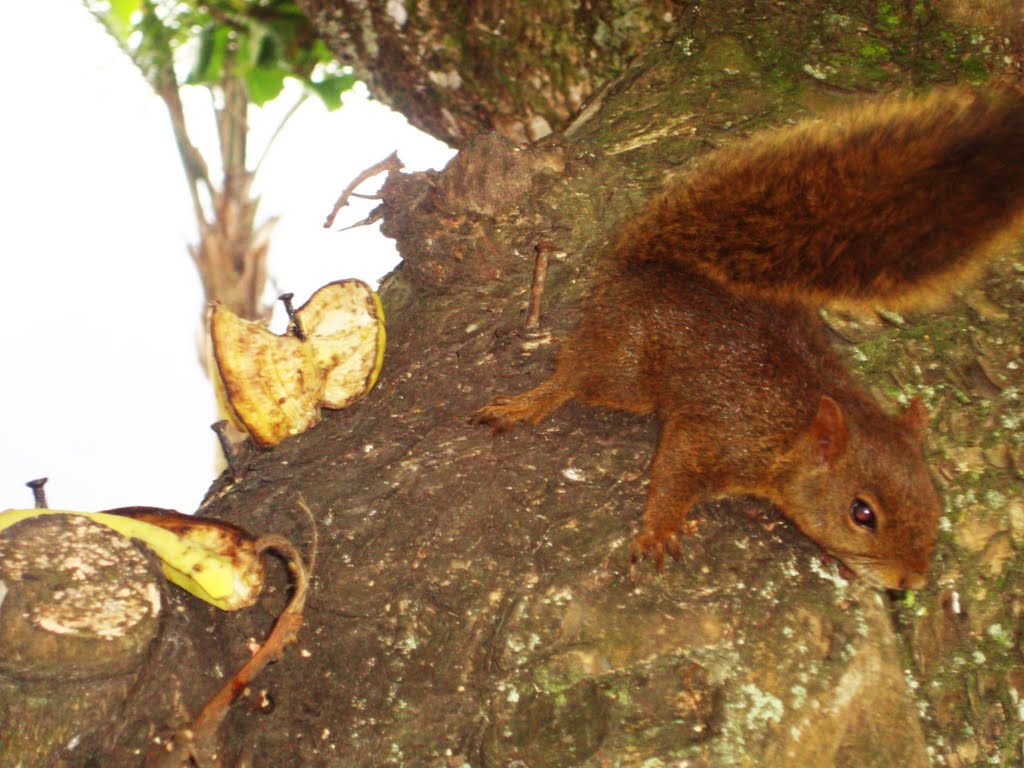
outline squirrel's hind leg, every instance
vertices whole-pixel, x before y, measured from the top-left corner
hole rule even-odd
[[[526,392],[516,396],[497,396],[486,406],[475,413],[475,420],[490,425],[495,433],[506,431],[517,423],[525,421],[533,424],[537,424],[555,410],[576,396],[576,392],[565,372],[564,366],[559,365],[554,375],[542,384]]]

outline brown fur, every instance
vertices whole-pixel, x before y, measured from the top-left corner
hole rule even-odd
[[[498,397],[477,416],[500,432],[520,421],[537,422],[568,400],[658,416],[662,428],[651,472],[643,529],[634,542],[634,557],[651,557],[660,569],[665,554],[679,555],[678,529],[695,503],[723,495],[754,494],[769,498],[813,540],[878,587],[903,588],[922,585],[936,536],[941,504],[921,454],[927,413],[916,403],[898,418],[886,415],[855,382],[830,347],[814,307],[824,302],[922,302],[963,276],[997,237],[1018,226],[1024,187],[1024,99],[1015,94],[972,94],[952,90],[924,99],[870,106],[827,122],[799,125],[713,157],[657,199],[626,230],[576,329],[561,347],[554,376],[538,387],[517,397]],[[853,503],[868,503],[876,516],[873,529],[854,522]]]
[[[972,93],[953,89],[917,99],[893,99],[765,135],[712,156],[665,193],[623,231],[617,258],[628,263],[665,260],[685,263],[741,292],[800,300],[816,306],[836,302],[914,305],[948,293],[998,236],[1019,232],[1024,188],[1024,101],[1016,91]]]

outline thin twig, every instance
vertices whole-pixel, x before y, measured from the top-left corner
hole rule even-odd
[[[340,228],[338,232],[345,231],[362,226],[366,226],[374,223],[377,221],[382,219],[382,213],[377,209],[376,209],[363,219],[345,227]]]
[[[541,300],[543,296],[548,266],[548,253],[554,249],[553,245],[547,241],[542,240],[535,245],[535,266],[528,310],[524,328],[529,329],[536,328],[539,324],[541,308]]]
[[[342,192],[324,223],[324,228],[332,227],[338,212],[345,206],[357,187],[366,180],[384,171],[401,170],[404,166],[398,157],[397,150],[387,157],[358,174]]]
[[[283,556],[295,577],[295,589],[293,595],[261,647],[207,703],[191,727],[178,731],[166,750],[154,755],[149,765],[153,768],[180,768],[191,760],[198,767],[221,765],[216,734],[230,707],[265,667],[283,656],[286,647],[295,641],[303,621],[303,611],[311,575],[316,563],[318,536],[311,510],[300,497],[299,504],[313,523],[312,543],[309,566],[305,567],[298,551],[290,541],[276,533],[260,537],[255,544],[257,552],[272,550]]]
[[[105,14],[95,11],[90,4],[89,11],[117,43],[118,47],[125,53],[157,95],[164,103],[169,115],[175,140],[187,179],[197,223],[201,233],[206,229],[206,222],[199,194],[199,187],[204,186],[211,195],[213,188],[210,181],[208,169],[201,153],[191,141],[187,129],[178,83],[173,64],[174,58],[168,40],[158,37],[151,41],[159,48],[158,55],[147,58],[128,44],[127,40],[114,32],[109,23]],[[155,10],[147,4],[144,14],[155,14]]]
[[[306,572],[310,579],[315,571],[318,553],[319,540],[316,520],[312,511],[301,494],[300,494],[297,500],[297,504],[305,513],[310,524],[311,532],[311,543],[310,550]]]
[[[191,729],[193,736],[193,755],[198,760],[207,756],[216,760],[217,751],[216,734],[231,705],[248,687],[255,678],[267,665],[280,659],[284,654],[285,648],[296,640],[303,621],[303,612],[308,586],[308,575],[302,563],[301,556],[289,540],[274,534],[259,538],[256,543],[256,549],[260,552],[272,549],[284,556],[295,576],[296,586],[291,600],[278,619],[264,643],[255,653],[204,707]]]
[[[303,92],[299,99],[295,102],[282,119],[271,136],[264,147],[263,151],[252,172],[254,176],[257,175],[276,140],[284,128],[291,118],[308,98],[309,93]]]
[[[200,187],[204,187],[212,199],[213,187],[209,177],[209,170],[201,153],[191,141],[188,133],[177,83],[173,80],[162,87],[155,87],[155,91],[164,103],[169,115],[178,151],[187,180],[195,217],[201,234],[206,231],[208,225],[206,215],[199,194]]]

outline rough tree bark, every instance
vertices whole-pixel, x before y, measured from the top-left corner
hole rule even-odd
[[[443,173],[391,174],[383,190],[384,232],[397,240],[404,262],[382,285],[390,342],[381,382],[365,401],[268,452],[252,455],[240,482],[218,481],[201,511],[262,531],[277,531],[308,547],[310,526],[296,504],[301,495],[318,515],[319,561],[300,644],[261,679],[274,706],[237,706],[226,727],[225,764],[292,766],[868,766],[977,765],[1018,759],[1024,734],[1018,705],[1024,686],[1021,640],[1024,435],[1021,416],[1024,268],[1011,254],[974,290],[941,314],[871,323],[833,317],[839,342],[881,400],[919,393],[936,415],[928,448],[949,502],[930,584],[912,598],[896,600],[842,580],[816,549],[762,503],[738,500],[701,509],[699,532],[661,578],[647,566],[629,571],[628,546],[641,505],[656,426],[649,420],[570,405],[540,426],[496,438],[467,419],[495,393],[522,391],[550,371],[555,339],[571,327],[593,266],[618,222],[697,154],[771,126],[884,90],[919,87],[1020,69],[1016,37],[962,27],[952,5],[833,2],[644,6],[637,36],[616,43],[618,63],[595,65],[597,19],[616,19],[614,4],[593,4],[584,15],[519,16],[510,4],[503,25],[473,3],[449,20],[441,6],[309,0],[309,12],[338,52],[350,51],[390,101],[463,150]],[[221,615],[179,595],[122,718],[118,742],[102,765],[135,765],[162,723],[179,726],[267,629],[283,598],[282,574],[261,605],[243,614]],[[499,37],[507,30],[532,30],[529,40],[570,40],[573,57],[549,61],[523,53],[519,39],[445,45],[464,34]],[[563,73],[584,61],[577,101],[556,89],[527,106],[528,65]],[[522,329],[536,248],[552,248],[541,330]],[[538,114],[558,133],[531,146],[517,146]],[[506,91],[488,85],[512,50],[518,54]],[[467,90],[441,88],[430,73],[451,70]]]
[[[431,3],[351,2],[344,0],[307,0],[303,5],[314,24],[341,60],[351,65],[378,96],[421,129],[457,147],[481,132],[495,131],[517,142],[539,139],[567,123],[596,89],[622,72],[627,62],[652,40],[671,34],[680,24],[692,24],[696,5],[678,0],[624,0],[620,2],[551,0],[472,2],[452,0]]]

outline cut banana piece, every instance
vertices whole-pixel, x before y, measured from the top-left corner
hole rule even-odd
[[[278,336],[259,323],[243,320],[221,305],[212,305],[208,318],[213,355],[213,375],[221,405],[233,423],[263,447],[273,446],[285,437],[303,432],[319,420],[321,407],[344,408],[364,396],[374,385],[383,362],[385,335],[383,312],[378,295],[360,280],[342,280],[323,286],[295,313],[305,340],[290,335]]]

